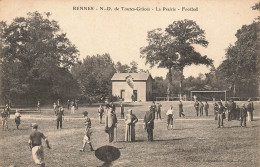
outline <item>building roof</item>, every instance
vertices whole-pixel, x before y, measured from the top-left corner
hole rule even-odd
[[[115,73],[111,79],[113,81],[119,81],[124,80],[124,81],[129,77],[131,76],[133,79],[133,81],[137,81],[139,80],[144,81],[148,80],[149,76],[151,76],[150,73],[142,72],[138,72],[140,73]]]

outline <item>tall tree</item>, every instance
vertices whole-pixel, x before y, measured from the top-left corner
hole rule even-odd
[[[38,12],[27,13],[27,17],[16,17],[10,25],[1,24],[3,28],[1,31],[1,35],[4,45],[1,44],[1,52],[0,57],[3,75],[1,79],[3,87],[2,93],[5,98],[20,99],[20,100],[27,99],[27,101],[34,101],[38,98],[43,99],[50,99],[56,97],[67,96],[67,88],[64,88],[64,85],[69,85],[74,82],[69,71],[71,66],[77,61],[78,51],[75,47],[61,30],[57,22],[51,19],[51,13],[46,13],[42,14]]]
[[[112,91],[111,85],[111,79],[113,75],[116,71],[114,67],[114,64],[109,54],[102,54],[104,55],[99,55],[87,56],[82,60],[84,61],[77,64],[72,68],[72,72],[73,76],[77,81],[80,87],[80,89],[81,97],[86,98],[93,96],[104,96],[111,95]]]
[[[229,83],[234,96],[238,95],[243,96],[258,96],[259,88],[259,49],[259,32],[260,22],[254,22],[249,25],[243,25],[241,29],[238,30],[236,34],[237,40],[234,46],[230,45],[226,52],[226,58],[223,62],[218,68],[223,74],[225,79]]]
[[[147,39],[148,43],[148,46],[141,48],[141,57],[146,59],[146,64],[150,64],[151,67],[157,66],[159,68],[167,68],[169,71],[169,76],[171,76],[172,69],[178,70],[183,76],[183,71],[185,67],[193,64],[197,65],[202,64],[207,65],[212,65],[213,61],[206,56],[202,56],[199,52],[195,51],[194,45],[200,45],[207,48],[208,43],[205,37],[205,32],[197,25],[195,21],[189,20],[182,20],[180,21],[175,21],[166,28],[163,33],[161,29],[157,29],[150,31],[148,31],[148,35]],[[181,99],[182,93],[182,87],[183,77],[180,81],[180,86],[179,93]],[[172,82],[172,77],[168,77],[169,81],[168,94],[170,94],[170,86]]]

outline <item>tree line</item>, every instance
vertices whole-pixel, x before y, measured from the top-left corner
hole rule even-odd
[[[111,97],[111,79],[114,73],[118,72],[127,73],[146,71],[142,69],[138,69],[138,65],[134,60],[128,64],[123,64],[120,62],[114,62],[108,53],[95,55],[88,55],[83,60],[79,60],[79,52],[76,46],[70,42],[66,35],[61,29],[57,21],[51,19],[51,13],[41,13],[37,12],[28,13],[26,17],[17,17],[9,24],[3,21],[0,22],[0,97],[2,105],[10,100],[17,105],[35,105],[37,100],[41,100],[42,104],[47,103],[59,99],[65,100],[70,99],[79,98],[83,101],[97,101],[105,97]],[[156,96],[169,96],[187,94],[191,90],[230,90],[233,96],[259,96],[259,54],[258,50],[259,46],[259,18],[249,25],[243,25],[236,33],[237,40],[234,45],[229,45],[226,54],[226,58],[218,68],[213,67],[213,60],[195,50],[194,45],[200,45],[207,48],[208,43],[205,33],[194,20],[185,20],[175,21],[166,28],[164,32],[161,28],[148,31],[147,36],[148,45],[140,49],[140,54],[151,67],[168,68],[168,73],[165,79],[158,77],[154,77],[153,90]],[[205,75],[201,75],[196,78],[192,77],[184,78],[183,73],[183,69],[192,64],[198,65],[203,64],[209,66],[212,70]],[[259,11],[259,3],[252,8]]]

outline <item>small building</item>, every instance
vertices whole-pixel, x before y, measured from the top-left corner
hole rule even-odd
[[[120,97],[122,100],[127,101],[148,101],[152,100],[152,84],[153,80],[150,74],[151,73],[142,72],[138,72],[140,73],[115,73],[111,80],[112,82],[112,94]]]

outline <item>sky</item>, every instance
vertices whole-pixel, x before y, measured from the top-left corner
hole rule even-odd
[[[80,52],[80,57],[81,61],[87,55],[92,55],[109,53],[112,59],[115,63],[119,61],[124,64],[130,64],[131,61],[137,61],[139,69],[148,69],[153,77],[158,76],[166,77],[167,70],[155,67],[151,69],[149,65],[145,65],[145,59],[140,58],[140,48],[147,45],[147,32],[154,29],[159,28],[165,29],[167,26],[175,21],[187,19],[196,21],[200,28],[205,30],[205,36],[209,43],[208,47],[204,48],[199,46],[195,48],[203,55],[205,55],[214,60],[215,67],[218,67],[225,58],[225,49],[236,41],[235,33],[243,25],[252,23],[254,19],[259,15],[259,11],[254,11],[250,8],[259,0],[188,0],[162,1],[158,0],[144,1],[122,1],[112,1],[90,0],[85,1],[79,0],[63,0],[59,1],[45,0],[26,0],[22,1],[14,0],[0,0],[0,20],[9,23],[16,17],[22,16],[26,16],[26,13],[35,11],[52,13],[51,19],[58,21],[62,31],[66,33],[71,42],[77,47]],[[210,69],[205,66],[196,66],[192,65],[184,69],[184,77],[192,76],[196,77],[200,73],[208,73]],[[127,8],[141,8],[150,9],[150,11],[130,11],[122,10],[122,7]],[[76,7],[91,7],[95,10],[72,10]],[[113,11],[108,11],[100,10],[100,7],[110,7]],[[187,9],[191,7],[199,11],[182,11],[183,7]],[[167,8],[175,9],[175,11],[162,11]],[[117,6],[118,11],[114,10]],[[158,11],[160,7],[161,11]]]

